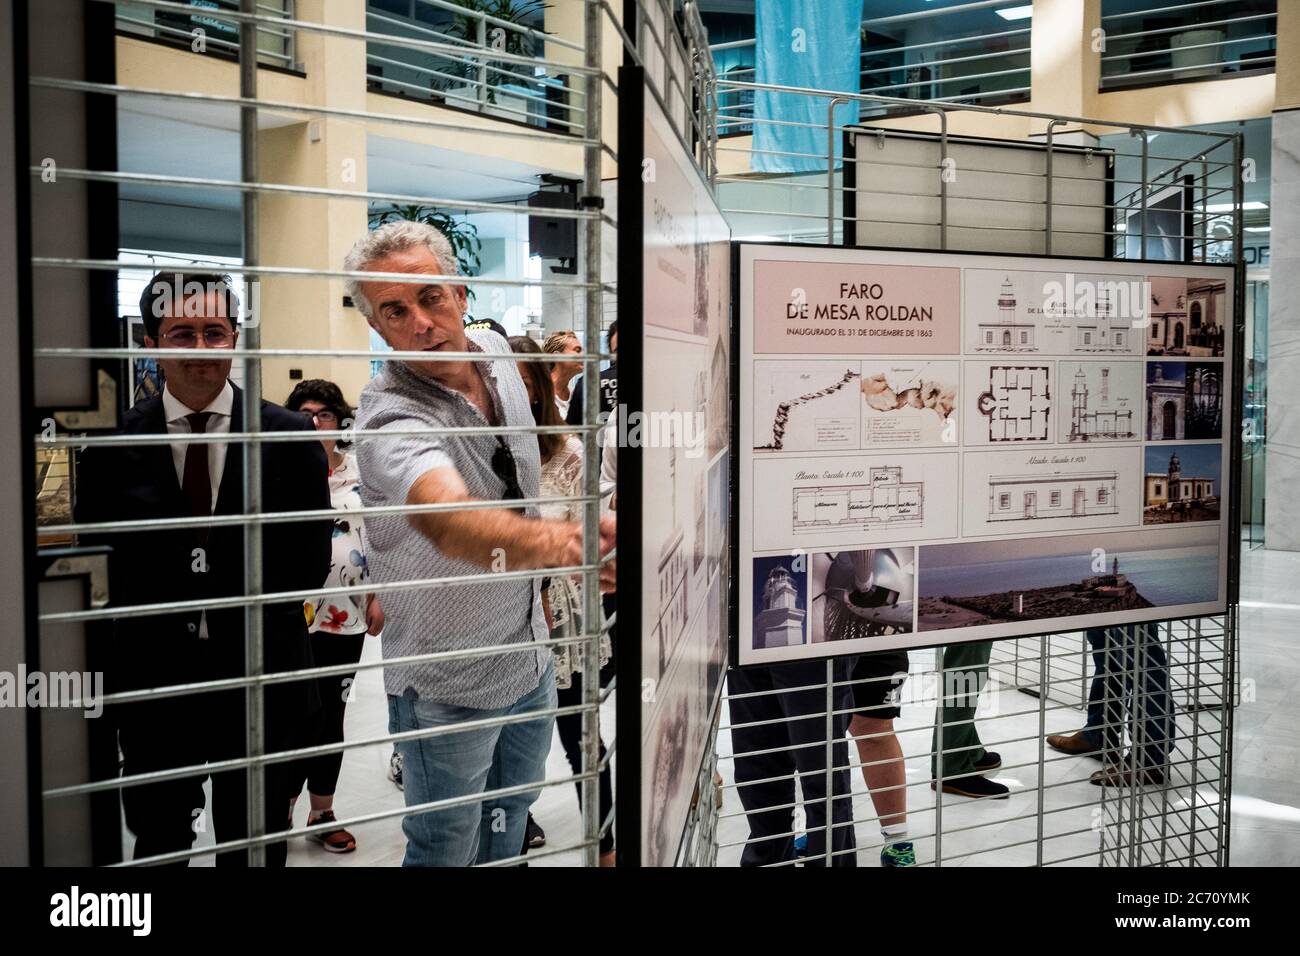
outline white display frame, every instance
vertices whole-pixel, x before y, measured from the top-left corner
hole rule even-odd
[[[734,659],[740,666],[949,644],[1225,613],[1229,601],[1230,515],[1235,484],[1232,472],[1232,415],[1238,380],[1233,331],[1237,322],[1235,269],[1231,266],[1023,255],[753,243],[736,243],[734,256],[735,270],[738,389],[735,464],[736,480],[735,521],[737,597]],[[964,271],[970,269],[1060,273],[1142,281],[1149,277],[1207,278],[1222,281],[1229,317],[1219,319],[1224,332],[1221,357],[1147,356],[1145,327],[1137,327],[1133,351],[1115,360],[1140,363],[1143,402],[1137,411],[1138,435],[1134,439],[1096,444],[1097,450],[1136,449],[1142,498],[1138,503],[1137,524],[1091,528],[1020,534],[964,536],[959,513],[958,535],[948,538],[918,537],[913,530],[901,528],[896,536],[865,535],[852,549],[921,547],[920,583],[924,583],[924,547],[948,544],[994,544],[1005,541],[1038,542],[1030,547],[1052,548],[1049,540],[1084,536],[1136,542],[1124,550],[1168,549],[1174,541],[1217,542],[1216,595],[1210,600],[937,629],[918,630],[920,587],[913,603],[911,632],[812,643],[812,581],[805,578],[804,641],[787,646],[754,647],[755,558],[801,553],[795,549],[755,551],[755,462],[771,455],[755,453],[755,361],[877,361],[881,354],[862,351],[840,354],[822,351],[814,354],[755,352],[755,263],[764,261],[793,263],[796,270],[808,263],[960,269],[958,304],[958,353],[933,353],[936,360],[961,361],[963,377],[967,362],[988,361],[989,352],[976,352],[968,345]],[[1145,422],[1147,365],[1163,361],[1222,363],[1219,439],[1148,441]],[[1217,446],[1219,467],[1218,519],[1144,525],[1147,447]],[[966,445],[959,420],[956,441],[945,453],[953,456],[963,477],[967,453],[987,453],[989,445]],[[812,534],[803,550],[809,570],[815,552],[844,550],[844,535],[825,547]],[[1057,351],[1040,355],[1052,367],[1093,357],[1076,351]],[[865,456],[862,451],[831,450],[797,453],[805,459]],[[1034,447],[1060,452],[1071,450],[1054,424],[1050,439]],[[890,458],[935,454],[934,446],[890,450]],[[1059,389],[1055,401],[1066,407]],[[917,358],[899,354],[900,361]],[[965,394],[959,383],[958,400]]]

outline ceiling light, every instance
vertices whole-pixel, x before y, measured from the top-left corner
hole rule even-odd
[[[1235,207],[1233,203],[1219,203],[1205,206],[1204,211],[1210,213],[1220,213],[1233,211]],[[1264,203],[1256,201],[1247,201],[1242,203],[1240,208],[1245,211],[1258,211],[1267,209],[1268,205]]]
[[[1027,4],[1022,6],[1010,7],[996,10],[997,15],[1008,21],[1017,21],[1032,18],[1033,8],[1032,4]]]
[[[1262,233],[1267,233],[1271,231],[1271,226],[1256,226],[1254,227],[1244,227],[1245,232]]]

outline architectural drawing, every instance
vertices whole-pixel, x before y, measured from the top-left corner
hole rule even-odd
[[[1128,352],[1132,341],[1131,329],[1127,320],[1115,318],[1108,288],[1103,287],[1097,292],[1096,316],[1080,316],[1075,320],[1073,350],[1077,352]]]
[[[989,390],[979,395],[977,405],[978,411],[988,419],[988,442],[1050,441],[1051,371],[1050,366],[1012,366],[994,365],[989,370]]]
[[[658,610],[655,628],[655,641],[658,651],[658,678],[666,672],[672,654],[685,631],[689,614],[687,579],[688,572],[684,533],[678,523],[661,548],[658,563]],[[671,500],[671,513],[676,523],[677,508],[678,450],[675,444],[670,448],[669,469],[669,480]]]
[[[1114,471],[1061,475],[990,476],[989,484],[988,521],[1082,517],[1118,513],[1116,486],[1119,474]]]
[[[1016,299],[1015,290],[1009,276],[1005,276],[996,301],[996,319],[990,318],[977,323],[977,351],[1015,352],[1035,352],[1039,350],[1037,325],[1031,320],[1016,322]]]
[[[1112,366],[1099,365],[1093,369],[1095,385],[1090,387],[1089,376],[1081,365],[1076,369],[1071,386],[1071,411],[1070,428],[1067,440],[1071,442],[1132,439],[1137,437],[1131,408],[1118,408],[1112,391],[1115,384]],[[1128,400],[1120,397],[1121,402]]]
[[[923,522],[924,483],[920,481],[903,482],[901,466],[884,466],[869,469],[867,484],[801,487],[793,490],[793,529],[796,533],[829,530],[919,527]]]
[[[859,369],[842,367],[842,372],[838,378],[824,387],[779,401],[772,419],[770,435],[765,435],[766,441],[759,440],[756,434],[755,450],[765,450],[780,451],[786,448],[786,434],[792,410],[815,403],[833,396],[846,396],[854,390],[850,386],[861,378]],[[806,448],[817,447],[816,439],[813,435],[813,442],[802,441],[799,446]],[[857,436],[845,432],[846,437],[851,437],[853,444],[857,444]],[[852,421],[854,432],[858,429],[856,416]]]

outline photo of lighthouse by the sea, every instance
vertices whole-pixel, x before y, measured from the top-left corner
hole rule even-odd
[[[969,544],[924,546],[919,549],[917,579],[919,632],[1060,617],[1109,613],[1217,601],[1219,584],[1219,537],[1217,529],[1206,528],[1196,534],[1172,536],[1144,536],[1142,550],[1132,550],[1132,534],[1095,534]]]

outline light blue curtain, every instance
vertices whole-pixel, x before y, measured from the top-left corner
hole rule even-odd
[[[863,0],[756,0],[756,83],[860,93],[860,55]],[[826,170],[826,123],[829,98],[756,90],[754,97],[754,149],[750,166],[754,172],[785,173]],[[859,115],[857,102],[836,107],[836,124],[854,123]],[[763,123],[764,118],[815,124],[810,128]],[[765,149],[793,153],[809,153],[813,156],[791,156],[760,152]],[[838,165],[841,143],[837,134],[833,151]]]

